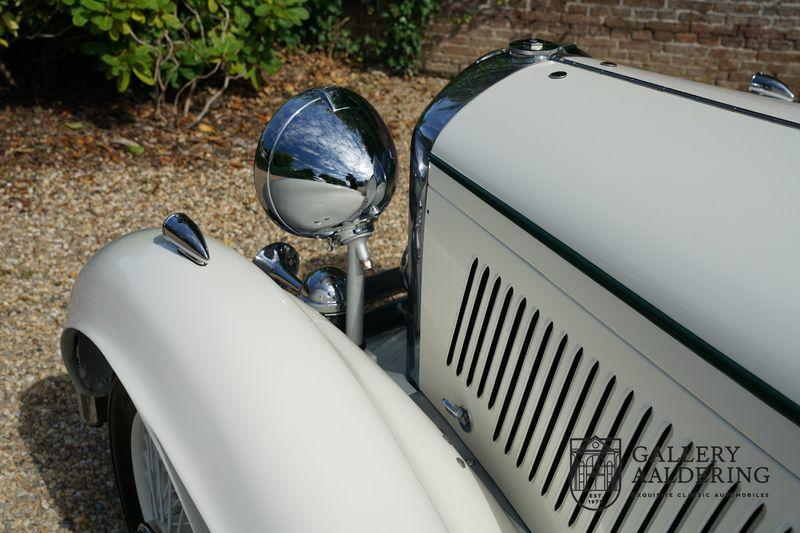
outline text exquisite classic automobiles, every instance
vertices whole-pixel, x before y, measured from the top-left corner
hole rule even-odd
[[[324,267],[298,279],[299,255],[286,243],[269,244],[251,262],[204,233],[186,214],[171,214],[160,228],[135,232],[107,245],[82,269],[73,292],[61,348],[87,422],[109,425],[113,461],[127,525],[142,531],[744,531],[787,532],[800,525],[800,366],[795,335],[800,319],[797,230],[800,225],[800,108],[777,79],[756,74],[752,89],[775,99],[675,79],[589,58],[578,49],[529,38],[484,56],[451,81],[420,117],[412,141],[408,245],[402,267],[365,278],[373,224],[395,192],[396,154],[389,132],[374,109],[355,92],[334,86],[309,90],[288,101],[269,122],[258,143],[253,172],[257,197],[273,221],[290,233],[348,247],[348,272]]]

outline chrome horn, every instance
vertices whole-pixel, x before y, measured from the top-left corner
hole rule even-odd
[[[284,289],[297,296],[303,301],[322,314],[328,317],[338,316],[345,312],[345,300],[346,286],[345,273],[338,268],[330,267],[319,268],[309,273],[305,280],[301,281],[297,274],[299,270],[300,261],[298,252],[291,245],[281,242],[270,244],[261,249],[253,259],[253,263]]]
[[[285,289],[296,294],[300,292],[302,286],[302,282],[297,275],[299,270],[300,259],[298,253],[291,245],[281,242],[277,242],[268,245],[261,249],[253,259],[253,263],[277,283]]]

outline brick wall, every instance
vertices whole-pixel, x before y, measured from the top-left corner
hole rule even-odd
[[[644,0],[529,0],[513,1],[493,0],[457,2],[445,0],[442,11],[428,28],[424,40],[423,69],[448,74],[456,72],[487,51],[505,46],[511,40],[529,36],[561,42],[574,42],[594,57],[681,77],[737,89],[746,89],[749,78],[755,71],[765,71],[782,79],[796,92],[800,91],[800,1]]]

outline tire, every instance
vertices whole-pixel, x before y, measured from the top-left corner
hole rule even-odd
[[[192,529],[184,512],[176,491],[167,473],[163,458],[147,428],[144,424],[128,394],[120,381],[115,378],[110,393],[108,403],[108,418],[110,443],[113,466],[126,525],[129,531],[157,531],[163,533],[191,533]],[[157,475],[158,483],[149,483]],[[155,485],[164,486],[159,492]],[[165,505],[155,503],[158,498]],[[162,500],[156,495],[166,495]]]

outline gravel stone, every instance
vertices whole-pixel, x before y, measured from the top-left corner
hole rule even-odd
[[[326,242],[299,239],[283,233],[267,219],[253,194],[251,167],[255,143],[265,122],[285,99],[305,88],[333,83],[352,87],[373,103],[392,130],[401,162],[395,199],[379,221],[370,242],[376,272],[398,265],[406,241],[409,140],[417,117],[446,81],[439,78],[390,76],[380,71],[362,72],[318,55],[287,56],[284,67],[257,96],[231,93],[206,121],[209,133],[173,127],[173,119],[160,117],[149,104],[138,102],[91,107],[8,105],[0,107],[0,375],[0,531],[124,531],[109,453],[107,428],[87,428],[79,419],[74,393],[58,349],[71,288],[80,269],[98,249],[113,239],[142,228],[159,226],[170,211],[185,211],[209,235],[221,240],[249,258],[266,244],[281,239],[294,245],[301,254],[303,272],[327,264],[345,266],[344,249],[328,253]],[[131,140],[145,148],[143,155],[134,155],[120,139]],[[80,130],[64,125],[82,122]]]

